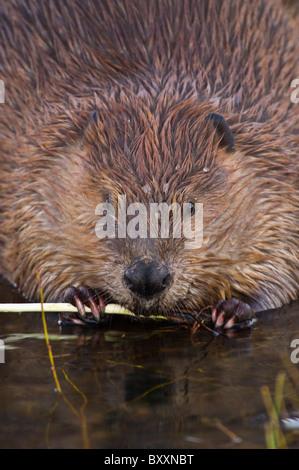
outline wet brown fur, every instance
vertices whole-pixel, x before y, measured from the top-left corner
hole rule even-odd
[[[0,77],[6,85],[6,103],[0,105],[0,269],[32,299],[39,297],[35,269],[41,273],[46,300],[60,298],[67,286],[90,286],[106,293],[111,298],[137,311],[141,309],[171,312],[186,307],[204,307],[224,298],[235,297],[249,302],[254,310],[276,307],[298,298],[299,198],[299,105],[291,102],[291,81],[299,76],[298,20],[287,15],[278,1],[204,0],[115,0],[2,1],[0,13]],[[95,236],[95,206],[109,198],[115,202],[118,194],[127,194],[128,202],[195,201],[204,203],[204,246],[199,250],[185,250],[183,240],[134,241],[100,240]],[[136,256],[154,258],[169,264],[174,281],[158,300],[142,304],[135,300],[122,281],[124,270]],[[207,127],[206,118],[209,112],[222,113],[235,135],[235,152],[230,153],[219,146]],[[89,121],[94,110],[98,110],[97,122]]]

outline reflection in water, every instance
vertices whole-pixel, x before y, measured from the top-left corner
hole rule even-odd
[[[213,338],[208,332],[201,331],[192,341],[189,331],[182,327],[113,318],[111,325],[100,329],[90,329],[74,327],[59,328],[55,313],[47,316],[48,328],[57,371],[63,392],[73,409],[56,393],[43,334],[41,318],[36,314],[1,314],[0,338],[5,342],[5,364],[0,364],[0,448],[79,448],[88,444],[94,448],[116,449],[121,448],[174,449],[263,447],[267,445],[265,427],[269,418],[262,391],[266,388],[273,400],[277,377],[280,372],[286,373],[283,391],[284,417],[292,418],[291,425],[296,427],[296,419],[299,415],[299,365],[291,363],[291,340],[299,337],[299,306],[295,304],[272,312],[264,313],[250,334],[241,334],[233,338],[221,336]],[[21,300],[11,289],[4,285],[1,291],[1,302]],[[293,431],[288,437],[288,447],[298,447],[299,439],[298,431]]]

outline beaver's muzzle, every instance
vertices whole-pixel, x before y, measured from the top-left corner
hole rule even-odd
[[[140,297],[147,299],[160,295],[172,282],[172,275],[167,265],[162,265],[156,261],[142,260],[139,259],[127,268],[124,273],[124,282],[128,289],[134,294]]]

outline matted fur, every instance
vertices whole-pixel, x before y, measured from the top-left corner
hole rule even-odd
[[[47,0],[1,1],[0,18],[0,77],[6,85],[6,103],[0,105],[0,269],[32,299],[39,297],[35,269],[39,269],[47,300],[60,298],[68,286],[88,286],[107,293],[110,298],[134,310],[170,312],[186,307],[203,307],[232,296],[249,302],[254,310],[276,307],[298,298],[299,196],[299,105],[291,102],[291,81],[299,76],[298,21],[285,12],[279,1],[265,0]],[[204,203],[204,243],[201,249],[185,250],[183,240],[99,240],[95,234],[95,206],[108,198],[116,203],[117,194],[126,194],[129,202],[195,201]],[[123,282],[124,269],[138,256],[159,259],[170,266],[174,282],[157,300],[142,304],[133,298]],[[229,153],[219,147],[207,129],[206,118],[210,112],[222,113],[235,135],[235,152]],[[96,122],[89,119],[95,109],[99,112]]]

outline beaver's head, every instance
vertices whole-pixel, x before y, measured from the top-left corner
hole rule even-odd
[[[84,117],[82,112],[79,116],[76,131],[71,131],[68,146],[63,145],[46,159],[48,170],[41,166],[41,182],[38,186],[39,195],[43,193],[37,218],[43,210],[38,233],[45,232],[45,238],[36,245],[36,264],[41,267],[46,299],[59,296],[67,286],[86,286],[104,293],[107,300],[122,304],[137,314],[170,313],[188,308],[203,307],[242,291],[244,295],[252,290],[257,274],[250,275],[251,266],[262,259],[257,236],[260,207],[264,202],[255,189],[257,180],[251,177],[251,159],[234,147],[234,136],[226,119],[220,114],[213,111],[211,104],[200,104],[191,99],[154,110],[140,99],[139,103],[109,103]],[[61,128],[59,136],[56,125],[55,139],[66,134]],[[258,231],[262,234],[263,226],[262,221]],[[231,124],[238,128],[233,116]],[[32,260],[32,242],[29,248]]]
[[[80,181],[80,190],[93,204],[94,221],[91,248],[91,239],[82,248],[92,269],[84,268],[93,275],[81,281],[108,294],[109,299],[124,305],[136,313],[169,313],[189,307],[209,304],[229,290],[229,283],[222,271],[228,262],[232,271],[235,239],[229,240],[230,223],[227,217],[228,208],[237,215],[237,206],[233,201],[231,192],[235,177],[233,158],[238,159],[235,155],[233,135],[224,117],[211,111],[211,107],[200,106],[187,101],[173,106],[167,114],[153,115],[146,106],[136,114],[129,112],[127,107],[114,104],[113,112],[106,109],[93,112],[82,143],[85,176]]]

